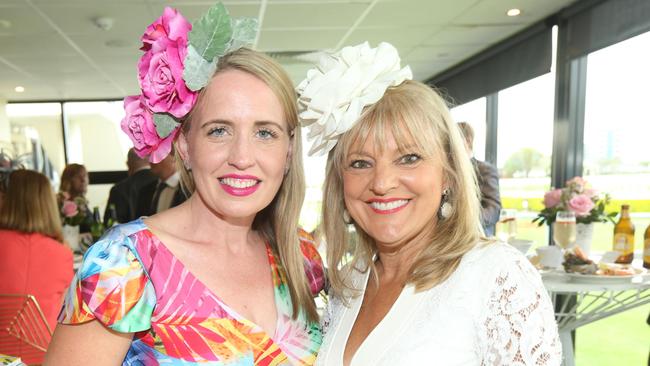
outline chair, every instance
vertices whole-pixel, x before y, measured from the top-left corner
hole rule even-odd
[[[52,332],[36,299],[32,295],[12,294],[0,294],[0,353],[21,357],[24,362],[29,364],[34,363],[41,363],[52,336]]]

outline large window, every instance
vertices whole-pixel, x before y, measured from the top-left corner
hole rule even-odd
[[[66,135],[68,155],[68,162],[84,164],[89,171],[104,171],[125,170],[126,153],[131,146],[130,139],[121,131],[120,123],[124,115],[123,102],[67,102],[63,104],[66,127]]]
[[[486,98],[483,97],[461,105],[451,108],[451,115],[455,122],[466,122],[471,126],[474,131],[473,153],[475,158],[482,161],[485,160],[486,144]]]
[[[124,115],[123,103],[119,101],[113,102],[69,102],[63,103],[63,110],[65,118],[68,159],[68,163],[79,163],[85,165],[88,171],[107,171],[126,170],[126,157],[128,150],[132,145],[127,136],[121,131],[120,122]],[[89,185],[87,196],[91,207],[98,206],[103,214],[111,186],[111,184]]]
[[[553,135],[554,93],[554,75],[550,73],[498,92],[497,166],[500,173],[500,191],[503,208],[513,209],[517,210],[518,238],[534,240],[536,246],[546,245],[548,241],[548,231],[546,227],[540,227],[530,222],[541,208],[544,192],[550,188],[550,169]]]
[[[636,251],[635,258],[640,258],[643,245],[643,232],[650,222],[650,154],[648,150],[650,139],[650,105],[648,101],[648,85],[650,85],[650,70],[647,63],[650,58],[650,32],[590,54],[588,58],[585,115],[584,144],[584,174],[596,190],[610,194],[613,200],[609,210],[620,211],[621,203],[628,203],[631,207],[633,221],[636,227],[635,246]],[[598,224],[595,228],[593,247],[601,251],[611,250],[613,234],[613,224]]]
[[[58,184],[60,173],[65,166],[65,157],[61,119],[61,107],[59,103],[14,103],[6,105],[6,114],[9,122],[10,132],[10,146],[3,147],[12,158],[18,160],[23,167],[42,172],[50,177],[54,184]]]
[[[636,227],[635,244],[635,265],[640,266],[644,232],[650,221],[650,154],[648,148],[650,137],[650,110],[647,88],[650,83],[650,70],[647,63],[650,58],[650,33],[646,33],[588,55],[585,104],[583,174],[597,191],[610,194],[613,200],[608,210],[619,211],[622,203],[631,204],[632,219]],[[648,357],[648,342],[650,331],[645,323],[650,306],[646,305],[594,323],[578,329],[576,355],[577,364],[602,365],[622,364],[637,365],[646,364]],[[603,252],[612,249],[613,225],[601,223],[595,225],[591,252]],[[616,352],[601,352],[604,343],[602,334],[607,334],[607,344]],[[598,354],[598,361],[594,360],[593,354]]]

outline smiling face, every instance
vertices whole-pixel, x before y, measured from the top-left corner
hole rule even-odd
[[[380,146],[371,136],[362,145],[354,143],[345,159],[342,173],[345,205],[351,217],[368,235],[374,239],[378,247],[397,249],[412,239],[432,232],[435,226],[444,183],[442,166],[438,157],[424,158],[412,141],[404,141],[404,144],[398,144],[390,130],[384,131],[385,145]]]
[[[196,191],[209,209],[226,218],[252,218],[272,201],[282,183],[291,153],[292,138],[281,103],[272,91],[264,82],[252,75],[242,71],[231,69],[217,74],[206,88],[202,97],[203,101],[193,113],[189,131],[179,136],[178,145],[180,157],[191,166]]]

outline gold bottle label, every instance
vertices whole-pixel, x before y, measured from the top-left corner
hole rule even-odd
[[[650,264],[650,238],[646,238],[644,242],[644,253],[643,251],[644,262],[649,262]]]
[[[614,234],[614,242],[613,249],[618,252],[622,254],[627,254],[633,251],[633,245],[632,240],[634,240],[630,238],[629,239],[630,235],[621,233],[619,234]]]

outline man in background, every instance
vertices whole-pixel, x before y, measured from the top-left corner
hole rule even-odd
[[[458,126],[465,139],[467,152],[471,159],[477,179],[481,195],[481,222],[486,235],[492,237],[495,233],[495,226],[499,219],[501,207],[498,170],[489,163],[477,160],[473,155],[473,148],[474,132],[471,126],[466,122],[459,122]]]
[[[139,193],[143,187],[157,182],[157,178],[151,171],[148,161],[139,157],[131,147],[127,154],[127,159],[126,163],[128,171],[128,177],[117,183],[111,188],[104,216],[104,223],[106,226],[110,213],[110,205],[114,204],[116,212],[116,219],[118,223],[125,223],[133,220],[139,217],[136,212],[136,208],[138,203],[138,197]]]
[[[149,216],[154,214],[176,206],[185,201],[187,198],[181,189],[180,184],[180,173],[176,170],[174,154],[172,153],[158,163],[151,163],[151,172],[159,179],[141,188],[138,201],[137,212],[140,216]]]

